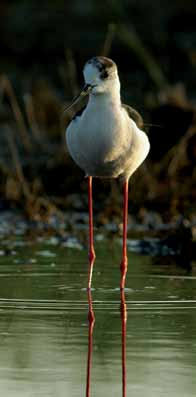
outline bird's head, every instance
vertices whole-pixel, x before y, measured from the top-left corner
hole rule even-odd
[[[120,85],[117,68],[116,64],[110,59],[106,57],[102,56],[92,57],[89,61],[87,61],[84,67],[83,71],[85,82],[85,84],[81,92],[74,98],[72,102],[65,110],[69,109],[83,97],[89,94],[94,95],[118,93],[120,92]]]
[[[110,59],[106,57],[102,56],[98,56],[90,59],[85,65],[83,71],[85,82],[89,88],[90,93],[96,95],[106,93],[114,88],[115,83],[119,82],[117,68],[116,64]]]

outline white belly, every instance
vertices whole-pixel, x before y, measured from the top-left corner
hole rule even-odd
[[[134,171],[141,163],[147,155],[149,148],[143,151],[142,146],[142,141],[147,139],[145,134],[137,128],[134,122],[130,119],[125,111],[120,109],[119,112],[110,111],[106,113],[105,110],[101,112],[93,112],[87,107],[83,115],[73,120],[68,127],[66,133],[66,137],[68,149],[74,161],[85,171],[86,175],[102,177],[117,177],[125,172],[129,174],[133,173],[132,170],[135,167]],[[139,133],[137,135],[137,129]]]

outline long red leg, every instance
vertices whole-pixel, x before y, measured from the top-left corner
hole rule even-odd
[[[88,302],[89,306],[88,319],[89,323],[88,334],[88,350],[87,369],[86,388],[86,397],[90,397],[90,393],[91,375],[91,365],[92,361],[93,341],[93,330],[95,322],[95,316],[94,316],[92,300],[91,292],[89,289],[88,294]]]
[[[123,188],[123,194],[124,198],[123,207],[123,248],[121,266],[121,283],[120,285],[121,289],[124,289],[128,263],[127,254],[127,228],[128,208],[128,181],[127,179],[124,183]]]
[[[127,315],[126,301],[125,299],[124,290],[121,290],[121,312],[122,330],[122,396],[125,397],[126,397],[126,333]]]
[[[93,237],[93,214],[92,195],[92,178],[90,175],[88,178],[88,197],[89,215],[89,264],[88,283],[88,289],[92,288],[91,287],[92,274],[93,270],[93,266],[95,259],[95,255]]]

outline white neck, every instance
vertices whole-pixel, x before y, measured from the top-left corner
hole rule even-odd
[[[96,93],[91,93],[89,99],[89,104],[93,105],[94,104],[101,104],[105,105],[109,103],[113,105],[111,106],[119,106],[121,102],[120,91],[120,83],[119,79],[114,79],[116,80],[111,80],[107,82],[107,85],[104,90]]]

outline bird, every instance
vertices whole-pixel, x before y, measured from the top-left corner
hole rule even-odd
[[[121,272],[120,289],[124,290],[128,265],[127,250],[128,194],[128,189],[129,179],[146,158],[150,149],[150,145],[149,140],[146,134],[142,129],[143,125],[143,120],[139,113],[135,109],[128,105],[123,104],[121,100],[120,83],[117,66],[113,60],[104,56],[94,56],[85,63],[83,70],[84,79],[85,83],[80,93],[74,97],[72,101],[65,111],[69,109],[84,97],[88,95],[88,101],[87,105],[78,111],[71,120],[66,130],[66,141],[68,152],[77,165],[83,170],[88,180],[88,199],[89,221],[89,258],[88,285],[87,289],[91,289],[92,274],[95,257],[93,226],[93,213],[92,182],[93,178],[117,178],[123,183],[123,233],[122,256],[120,268]]]

